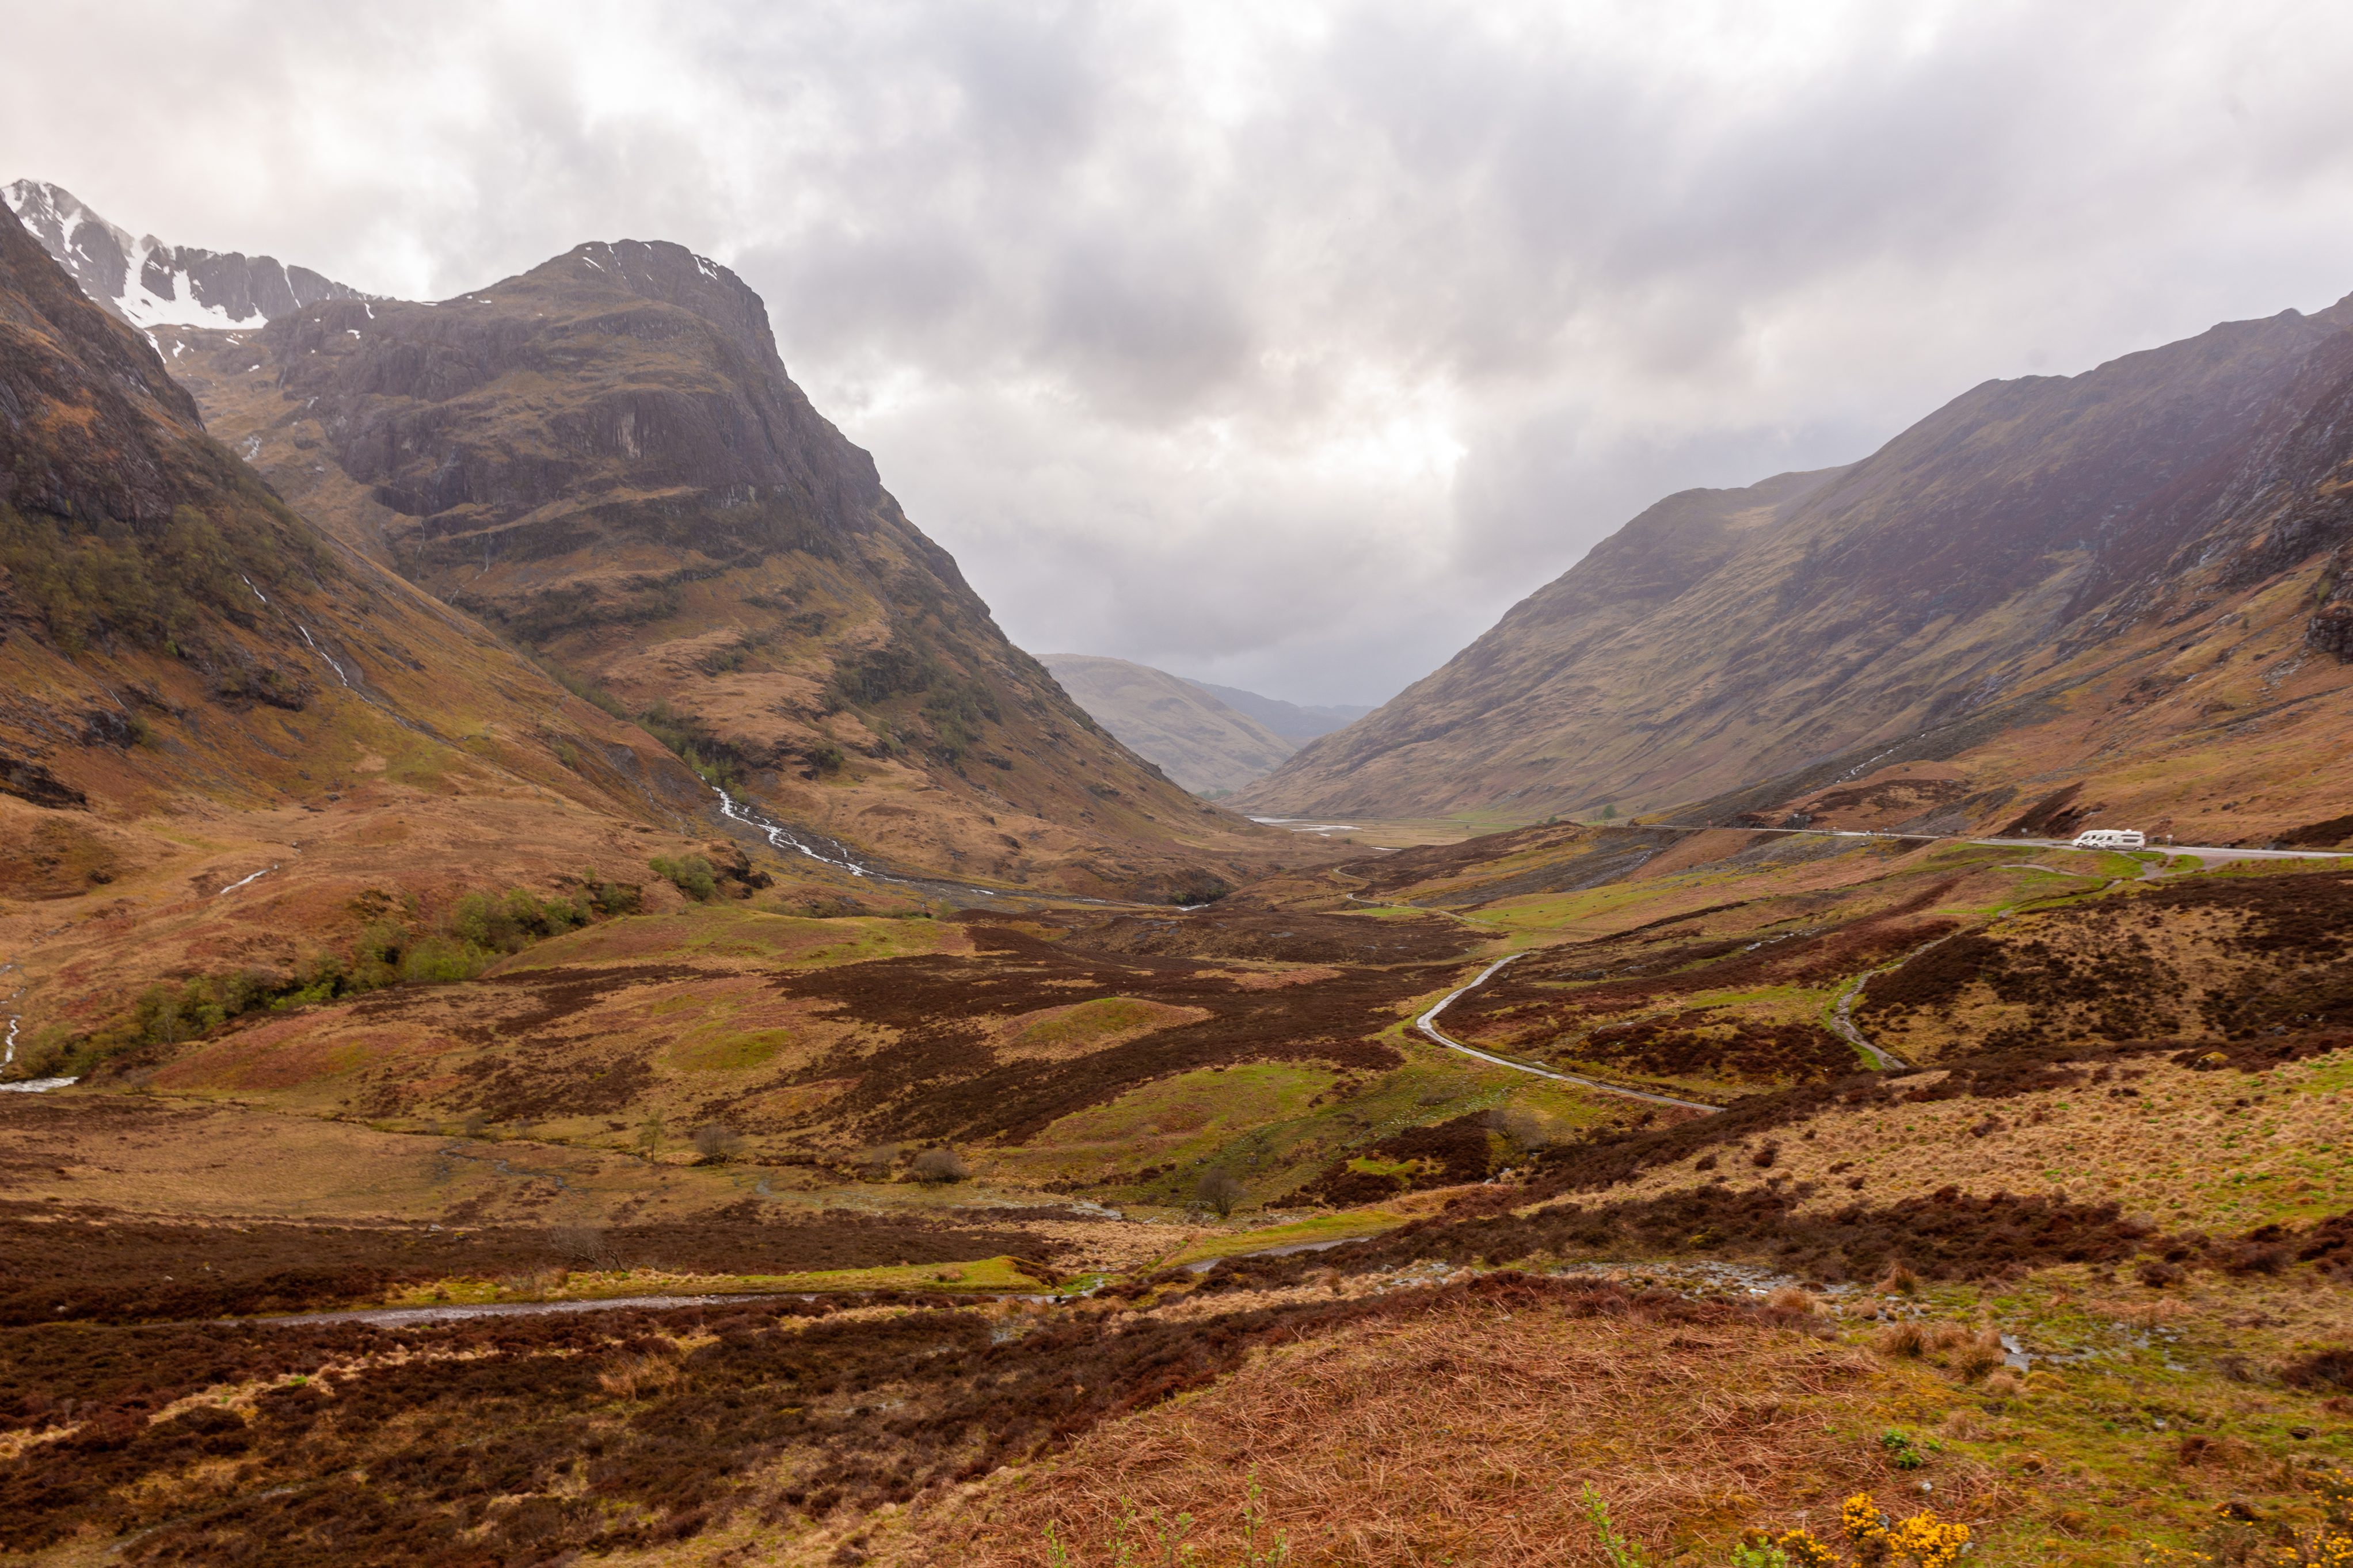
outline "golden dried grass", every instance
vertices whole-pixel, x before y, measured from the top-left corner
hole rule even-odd
[[[1862,1436],[1881,1402],[1910,1379],[1850,1347],[1749,1317],[1704,1323],[1649,1321],[1637,1313],[1574,1316],[1556,1305],[1451,1304],[1261,1357],[1212,1389],[1096,1431],[1062,1458],[1006,1487],[986,1489],[922,1531],[938,1562],[1026,1568],[1047,1563],[1047,1525],[1081,1563],[1103,1561],[1124,1514],[1192,1514],[1207,1561],[1232,1561],[1245,1542],[1243,1510],[1252,1477],[1262,1489],[1267,1526],[1289,1536],[1294,1561],[1370,1566],[1452,1561],[1503,1565],[1585,1561],[1597,1548],[1578,1498],[1588,1480],[1609,1500],[1620,1529],[1651,1546],[1731,1535],[1757,1519],[1828,1524],[1844,1495],[1885,1479],[1874,1446]],[[1968,1506],[1989,1500],[1988,1478],[1958,1466],[1940,1479],[1939,1499]]]
[[[1829,1213],[1858,1201],[1874,1206],[1927,1196],[1948,1185],[1969,1194],[2054,1193],[2079,1202],[2112,1201],[2165,1228],[2247,1228],[2272,1220],[2305,1221],[2353,1205],[2353,1163],[2320,1152],[2353,1143],[2353,1093],[2337,1087],[2346,1061],[2341,1054],[2284,1066],[2260,1075],[2190,1070],[2158,1055],[2122,1063],[2135,1077],[1987,1100],[1973,1097],[1824,1110],[1782,1137],[1774,1169],[1760,1172],[1736,1159],[1724,1162],[1729,1191],[1743,1193],[1780,1178],[1785,1189],[1803,1193],[1802,1212]],[[1612,1200],[1638,1201],[1691,1188],[1695,1183],[1689,1162],[1676,1162],[1611,1190]],[[1907,1290],[1903,1279],[1892,1273],[1882,1291]]]

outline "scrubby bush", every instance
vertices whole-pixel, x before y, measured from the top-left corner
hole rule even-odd
[[[1848,1498],[1841,1512],[1843,1531],[1856,1551],[1857,1564],[1885,1564],[1889,1568],[1949,1568],[1968,1545],[1971,1533],[1967,1524],[1943,1520],[1933,1511],[1924,1511],[1896,1524],[1889,1520],[1866,1493]],[[1744,1568],[1843,1568],[1847,1561],[1805,1529],[1798,1529],[1775,1537],[1754,1531],[1734,1558]]]
[[[925,1149],[914,1156],[909,1172],[917,1181],[928,1184],[951,1184],[967,1179],[971,1173],[968,1164],[955,1150],[945,1147]]]
[[[1506,1107],[1489,1111],[1485,1124],[1492,1131],[1503,1135],[1513,1147],[1523,1154],[1533,1154],[1549,1146],[1555,1140],[1553,1129],[1547,1121],[1530,1110],[1521,1107]]]
[[[715,869],[707,858],[699,854],[678,858],[655,857],[649,862],[652,869],[671,882],[681,893],[697,901],[706,901],[717,893],[717,881]]]
[[[723,1123],[713,1121],[697,1128],[691,1137],[701,1163],[723,1163],[739,1156],[745,1146],[742,1136]]]
[[[499,895],[472,891],[459,898],[438,926],[426,925],[415,897],[404,899],[406,919],[393,918],[396,900],[374,891],[353,902],[353,912],[367,918],[347,952],[320,951],[301,960],[288,973],[273,976],[251,969],[166,981],[147,987],[125,1013],[96,1029],[74,1035],[53,1029],[42,1036],[39,1054],[22,1048],[11,1072],[32,1077],[79,1075],[127,1048],[183,1044],[251,1012],[322,1004],[401,984],[445,984],[474,978],[496,959],[541,940],[591,922],[597,915],[636,909],[638,888],[604,881],[594,871],[583,874],[581,894],[559,893],[546,900],[519,888]]]
[[[517,952],[533,942],[590,922],[589,911],[579,900],[562,895],[543,902],[528,889],[510,889],[501,898],[477,892],[462,896],[454,906],[449,923],[451,934],[462,942],[481,949],[502,953]]]
[[[637,912],[641,906],[641,892],[638,884],[607,881],[591,868],[581,873],[578,879],[582,889],[582,897],[595,915],[607,918]]]
[[[1196,1187],[1195,1201],[1198,1205],[1213,1211],[1221,1217],[1228,1217],[1247,1196],[1247,1191],[1240,1180],[1231,1172],[1221,1168],[1212,1168],[1202,1174]]]

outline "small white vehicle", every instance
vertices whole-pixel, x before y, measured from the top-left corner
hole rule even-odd
[[[2080,834],[2073,842],[2072,847],[2080,849],[2097,849],[2118,850],[2138,849],[2146,847],[2146,837],[2141,831],[2129,829],[2091,829]]]

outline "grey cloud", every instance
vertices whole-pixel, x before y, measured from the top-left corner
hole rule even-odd
[[[2353,286],[2353,108],[2337,79],[2353,17],[2290,1],[2054,7],[2012,3],[1624,7],[1352,0],[1280,6],[953,3],[332,5],[20,7],[10,35],[44,69],[14,76],[0,129],[21,174],[59,180],[121,224],[181,243],[265,251],[384,291],[448,293],[523,268],[586,237],[671,237],[730,261],[768,300],[787,362],[1029,647],[1121,654],[1305,700],[1375,700],[1422,673],[1626,517],[1669,490],[1852,458],[1980,378],[2069,370],[2232,317],[2323,305]]]

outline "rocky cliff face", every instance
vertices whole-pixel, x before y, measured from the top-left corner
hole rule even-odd
[[[672,244],[586,244],[518,277],[438,304],[349,299],[317,301],[252,333],[163,331],[175,374],[197,395],[207,421],[311,516],[347,542],[503,630],[614,712],[642,718],[714,782],[754,795],[774,810],[913,867],[1091,892],[1199,896],[1277,847],[1271,837],[1200,805],[1103,731],[1032,658],[1009,645],[949,557],[905,519],[865,454],[820,416],[785,373],[760,299],[729,270]]]
[[[225,328],[253,327],[321,300],[360,297],[357,291],[305,268],[285,266],[273,258],[169,246],[151,235],[138,238],[98,216],[66,189],[45,182],[20,180],[0,188],[0,198],[90,298],[121,319],[142,328],[162,324]]]
[[[1650,509],[1446,665],[1370,717],[1312,745],[1240,798],[1256,809],[1409,816],[1498,805],[1527,815],[1665,807],[1774,780],[1808,787],[1889,753],[1950,759],[2091,703],[2152,674],[2138,660],[2181,658],[2226,614],[2282,617],[2280,637],[2330,651],[2337,614],[2328,563],[2353,534],[2344,497],[2353,447],[2353,303],[2232,324],[2074,376],[1990,383],[1955,400],[1859,464],[1731,491],[1689,491]],[[2337,692],[2333,663],[2296,676]],[[2004,763],[2021,774],[2076,754]],[[2183,709],[2174,736],[2213,719]]]
[[[40,805],[133,811],[195,795],[224,807],[280,803],[325,792],[336,772],[373,753],[378,772],[408,756],[436,773],[544,783],[558,795],[633,812],[664,791],[691,799],[692,779],[635,731],[574,700],[480,631],[320,534],[204,430],[195,404],[140,333],[100,311],[22,228],[0,223],[0,790]],[[488,723],[506,737],[469,757],[447,737]]]

